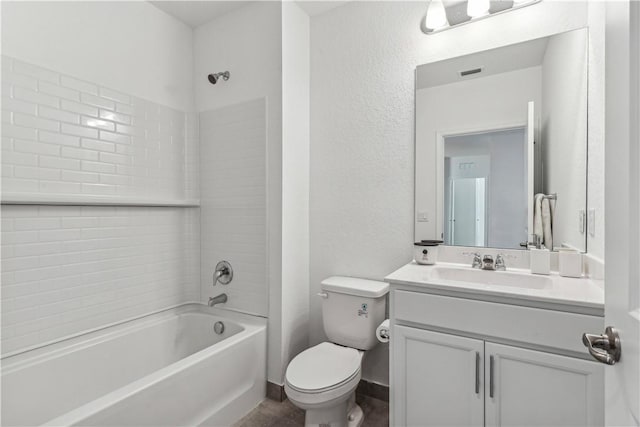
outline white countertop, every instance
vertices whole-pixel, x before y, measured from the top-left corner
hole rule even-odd
[[[471,269],[469,265],[440,262],[433,266],[423,265],[411,262],[385,277],[385,281],[393,285],[401,285],[418,288],[422,291],[429,292],[444,293],[448,295],[479,299],[500,302],[566,311],[582,312],[588,314],[604,316],[604,285],[602,281],[594,280],[587,278],[570,278],[559,276],[556,271],[547,276],[550,280],[550,285],[542,289],[537,289],[514,286],[489,284],[454,280],[445,280],[435,276],[435,267],[446,267],[460,269]],[[508,273],[512,274],[516,279],[519,274],[524,278],[532,275],[528,270],[518,269],[508,269]],[[501,272],[486,272],[492,274],[501,274]],[[482,274],[482,270],[477,273]]]

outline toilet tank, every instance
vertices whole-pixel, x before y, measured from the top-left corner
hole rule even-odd
[[[385,318],[386,298],[389,288],[387,283],[378,281],[342,276],[333,276],[322,281],[321,286],[323,299],[322,304],[322,310],[324,330],[329,340],[334,343],[362,350],[368,350],[374,347],[378,342],[375,333],[376,329]]]

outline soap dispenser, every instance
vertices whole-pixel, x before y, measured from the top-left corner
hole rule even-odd
[[[530,270],[532,274],[550,275],[550,251],[541,245],[541,239],[538,235],[534,235],[535,248],[529,248],[530,266]]]

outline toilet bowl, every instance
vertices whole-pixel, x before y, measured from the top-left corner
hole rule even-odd
[[[361,366],[364,352],[374,347],[377,343],[375,332],[378,325],[384,320],[388,283],[349,277],[334,276],[322,281],[321,286],[323,292],[318,294],[322,299],[323,325],[329,341],[321,343],[298,354],[288,365],[285,376],[285,391],[289,399],[293,404],[306,411],[305,426],[336,427],[359,427],[364,419],[362,409],[355,403],[355,391],[361,378]]]
[[[305,426],[329,425],[333,427],[359,427],[363,422],[362,410],[355,404],[355,391],[361,378],[361,364],[363,352],[355,349],[327,342],[323,342],[300,353],[288,366],[285,381],[285,391],[290,401],[298,407],[306,411]]]

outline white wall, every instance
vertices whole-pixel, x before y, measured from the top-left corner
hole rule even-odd
[[[310,33],[309,18],[295,2],[284,2],[282,6],[282,79],[283,124],[282,159],[282,340],[281,380],[290,360],[307,347],[308,343],[309,297],[309,152],[310,144],[309,127],[310,113],[309,109],[310,91]]]
[[[431,221],[416,223],[415,237],[416,241],[423,239],[440,239],[436,232],[436,224],[443,221],[440,211],[435,211],[437,172],[436,146],[438,133],[460,133],[471,130],[479,130],[514,126],[527,126],[527,103],[532,100],[537,105],[541,105],[541,67],[532,67],[520,70],[418,90],[416,94],[416,166],[416,212],[429,211]],[[525,229],[519,229],[517,234],[522,242],[527,238]],[[519,206],[526,206],[526,199],[520,201]],[[509,247],[516,247],[518,242],[513,242]],[[513,231],[517,225],[508,228]],[[525,228],[527,215],[525,210]]]
[[[194,32],[194,85],[196,110],[201,112],[261,97],[267,97],[270,108],[281,105],[282,52],[281,39],[281,8],[279,2],[263,1],[232,11],[196,28]],[[230,80],[211,85],[207,79],[207,74],[229,70],[231,74]],[[280,121],[280,115],[268,118],[271,122]]]
[[[193,124],[185,112],[167,107],[88,81],[83,80],[3,55],[3,85],[2,101],[3,121],[2,162],[4,179],[2,185],[4,196],[29,194],[36,197],[58,194],[85,197],[104,196],[151,200],[180,200],[197,198],[197,181],[192,165],[197,156],[197,141],[189,135]]]
[[[46,2],[2,2],[2,148],[3,196],[37,203],[55,194],[58,201],[74,202],[77,206],[2,206],[2,324],[3,352],[12,351],[190,300],[199,299],[199,212],[193,208],[80,207],[98,198],[119,202],[154,202],[176,203],[199,196],[193,160],[197,159],[197,141],[193,132],[194,116],[186,112],[192,108],[192,30],[145,2]]]
[[[605,51],[604,47],[605,41],[605,2],[589,2],[588,9],[589,40],[588,53],[588,126],[588,142],[587,187],[588,195],[587,199],[588,209],[595,211],[595,235],[587,234],[587,249],[590,256],[603,261],[605,257],[605,166],[604,120],[605,114],[604,100],[605,72]]]
[[[587,169],[587,45],[588,39],[583,31],[560,34],[549,39],[542,66],[542,82],[541,133],[543,146],[544,184],[544,192],[548,194],[556,193],[559,197],[555,204],[553,229],[554,233],[553,246],[557,247],[565,245],[583,250],[585,242],[585,233],[578,230],[577,221],[579,212],[585,209],[584,195],[587,191],[587,182],[585,178]],[[572,166],[566,165],[569,159]]]
[[[2,350],[5,354],[170,306],[200,299],[198,284],[199,220],[197,209],[184,208],[92,207],[68,206],[2,206]]]
[[[425,4],[421,2],[353,2],[311,19],[311,135],[310,270],[311,344],[324,340],[319,303],[314,297],[322,279],[333,274],[344,274],[378,279],[411,260],[413,232],[413,148],[414,70],[417,65],[550,35],[588,25],[586,3],[546,1],[430,37],[420,32],[419,21],[425,14]],[[364,378],[383,383],[388,381],[387,346],[379,346],[365,361]],[[590,105],[601,103],[603,99],[590,99]]]
[[[37,65],[64,73],[167,106],[189,111],[193,108],[192,72],[193,68],[192,32],[189,27],[144,1],[115,2],[33,2],[10,1],[2,3],[2,53]]]
[[[225,307],[269,316],[268,378],[272,383],[283,384],[285,369],[292,357],[307,347],[308,340],[309,156],[309,18],[294,2],[258,2],[234,11],[197,28],[194,35],[195,57],[194,85],[196,89],[195,102],[200,115],[201,143],[202,211],[202,297],[220,293],[224,289],[210,287],[211,272],[217,258],[229,258],[236,269],[237,278],[227,289],[231,300]],[[251,178],[260,175],[260,161],[266,169],[266,213],[261,215],[256,212],[251,216],[251,223],[238,221],[237,214],[228,220],[222,211],[208,213],[208,207],[221,197],[232,204],[240,200],[249,179],[253,195],[261,200],[260,185]],[[243,116],[244,106],[261,102],[265,113],[266,160],[260,159],[255,146],[246,162],[256,163],[254,168],[238,176],[225,168],[250,153],[244,146],[260,133],[250,116]],[[253,230],[256,243],[252,257],[256,262],[246,266],[247,257],[237,250],[250,235],[246,230]],[[266,299],[260,300],[260,286],[256,282],[263,253],[268,262],[261,289],[269,292],[268,311]],[[226,70],[231,72],[231,80],[212,85],[206,79],[207,74]],[[254,130],[243,138],[237,124]],[[235,235],[233,243],[219,238],[223,229],[226,235]],[[260,251],[263,235],[269,245],[266,253]],[[233,200],[220,192],[242,192]],[[250,275],[251,285],[243,280],[243,273]],[[233,167],[235,172],[241,172],[242,162]],[[224,168],[219,173],[214,168]]]
[[[266,177],[266,103],[264,98],[218,108],[200,114],[201,208],[201,293],[203,300],[226,292],[229,299],[224,308],[267,317],[268,312],[268,287],[265,279],[267,270]],[[217,284],[214,288],[212,276],[217,263],[223,260],[230,262],[234,271],[233,282],[227,286]]]
[[[194,30],[194,82],[196,111],[205,112],[263,98],[266,106],[266,215],[267,269],[263,286],[269,291],[268,310],[268,380],[275,383],[281,383],[282,360],[281,356],[282,328],[282,182],[282,8],[279,2],[266,1],[253,3],[224,15]],[[208,73],[230,70],[231,78],[211,86],[207,79]],[[207,287],[207,275],[203,272],[202,279],[203,287]],[[207,158],[201,158],[201,167],[207,165]],[[201,123],[201,128],[207,127],[207,123]],[[202,187],[207,186],[208,182],[202,182]],[[212,296],[214,292],[210,287],[209,291]],[[203,219],[203,228],[207,226]]]

